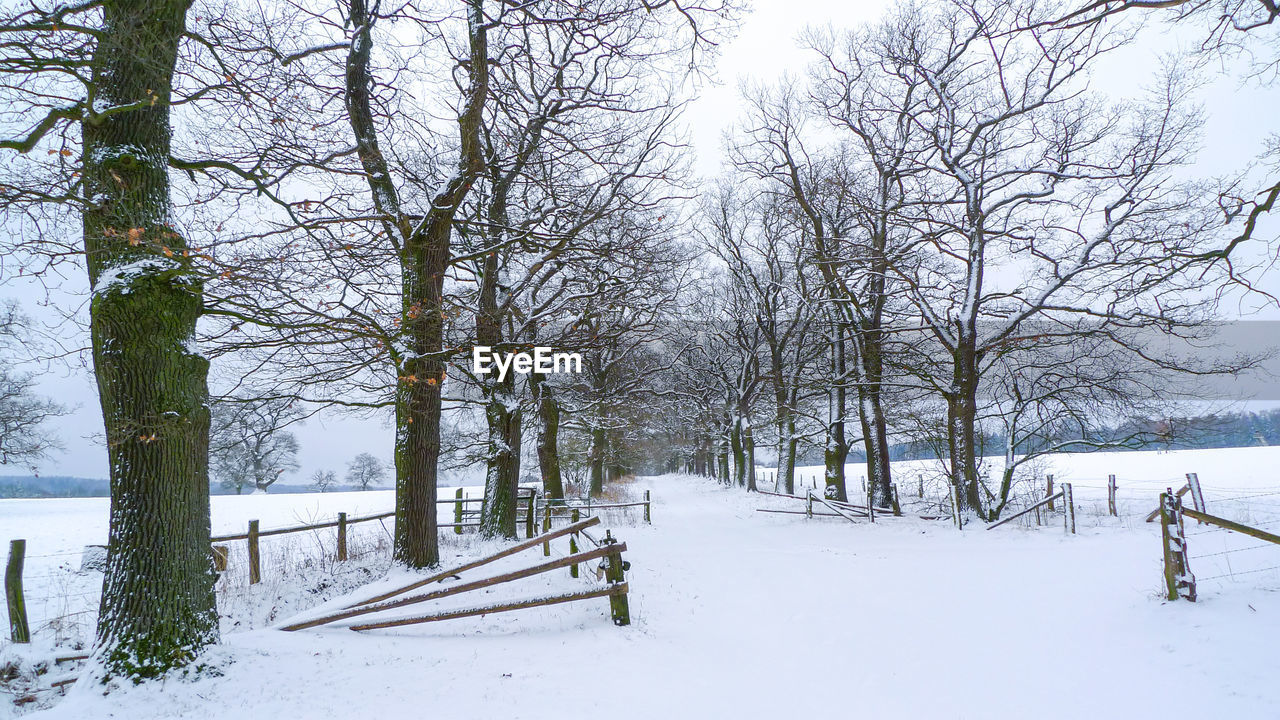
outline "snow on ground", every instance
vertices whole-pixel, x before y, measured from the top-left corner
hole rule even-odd
[[[632,626],[613,627],[606,599],[359,634],[339,628],[284,633],[270,628],[228,633],[208,657],[221,675],[148,684],[103,696],[93,687],[76,687],[53,709],[28,718],[328,718],[339,712],[359,717],[405,718],[436,714],[459,718],[669,717],[1080,718],[1164,718],[1173,706],[1180,716],[1264,718],[1280,709],[1276,648],[1280,641],[1280,581],[1265,573],[1204,589],[1199,604],[1162,602],[1158,528],[1132,516],[1151,501],[1136,498],[1130,516],[1080,522],[1080,535],[1065,536],[1060,525],[956,530],[944,522],[887,518],[874,525],[755,512],[760,507],[796,509],[798,501],[742,493],[693,476],[667,476],[639,481],[654,490],[653,526],[614,528],[629,547]],[[561,571],[505,587],[473,603],[588,586]],[[1279,485],[1269,451],[1249,485]],[[1141,469],[1163,481],[1154,459],[1133,459],[1127,471],[1136,483]],[[1199,471],[1212,510],[1211,469],[1176,464],[1176,472]],[[504,568],[543,560],[537,549]],[[462,544],[451,552],[466,557],[486,549]],[[1247,486],[1243,473],[1232,473],[1234,488]],[[466,581],[489,575],[479,569],[463,576]],[[1231,460],[1216,465],[1226,476]]]

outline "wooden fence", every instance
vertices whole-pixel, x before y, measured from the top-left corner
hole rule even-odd
[[[869,494],[865,505],[833,500],[820,495],[811,488],[805,488],[805,495],[793,495],[757,490],[760,495],[805,501],[805,510],[757,508],[756,512],[783,514],[804,514],[806,518],[821,517],[838,517],[854,522],[863,518],[874,523],[877,518],[894,517],[904,517],[896,484],[891,484],[891,509],[877,509]],[[1076,530],[1073,490],[1071,483],[1062,483],[1054,493],[1052,476],[1048,476],[1046,487],[1047,497],[991,525],[986,529],[992,529],[1031,512],[1036,512],[1038,520],[1040,508],[1047,506],[1052,509],[1055,502],[1061,501],[1064,513],[1064,530],[1069,534],[1075,534]],[[954,488],[949,485],[952,507],[951,518],[956,521],[957,527],[962,527],[954,508],[960,504]],[[939,515],[919,515],[921,519],[939,519]],[[1111,487],[1114,492],[1114,476],[1111,476]],[[828,511],[815,510],[815,504]],[[1109,497],[1114,508],[1114,494]]]
[[[606,503],[555,501],[539,506],[541,496],[532,488],[519,488],[517,499],[517,513],[524,521],[526,542],[474,564],[478,566],[526,548],[543,544],[549,556],[551,539],[568,535],[572,560],[565,565],[554,565],[539,571],[568,566],[573,577],[579,577],[579,564],[597,557],[621,556],[626,546],[607,548],[615,543],[610,532],[603,541],[590,540],[597,548],[587,552],[579,552],[577,537],[591,537],[582,530],[600,522],[594,512],[615,507],[644,507],[644,520],[648,523],[653,520],[652,495],[645,490],[644,501]],[[339,511],[338,519],[284,528],[261,529],[259,520],[249,520],[246,532],[210,537],[215,570],[227,571],[230,553],[226,542],[246,541],[248,561],[248,583],[257,584],[262,580],[260,539],[337,527],[336,560],[347,560],[348,528],[355,524],[392,518],[396,511],[353,517]],[[10,638],[19,643],[31,642],[22,582],[27,539],[15,539],[9,543],[9,558],[5,568],[5,605],[8,610]],[[461,533],[463,528],[479,528],[479,511],[468,511],[465,507],[485,500],[479,497],[462,497],[462,488],[458,488],[457,497],[441,502],[453,502],[455,523],[439,523],[438,528],[451,528]],[[625,588],[620,570],[611,571],[614,585],[621,583],[621,590],[615,587],[585,597],[610,596],[612,605],[626,608]],[[567,511],[572,520],[570,527],[552,531],[549,526],[552,508]],[[548,522],[540,535],[537,522],[540,507],[548,511]],[[582,600],[586,597],[546,599],[543,605]],[[589,520],[580,521],[580,516],[588,516]],[[624,609],[616,618],[627,615]],[[618,568],[625,564],[618,560]]]
[[[243,540],[247,542],[248,572],[250,585],[261,582],[261,555],[259,542],[261,538],[333,528],[337,529],[335,558],[340,561],[348,560],[347,546],[348,529],[351,525],[394,517],[395,510],[361,517],[348,517],[347,513],[339,512],[336,520],[265,530],[261,530],[257,519],[249,520],[246,533],[212,536],[215,569],[220,572],[228,570],[229,550],[224,543]],[[466,513],[465,505],[484,502],[483,498],[462,498],[462,488],[458,488],[458,497],[441,502],[452,502],[455,507],[455,522],[437,524],[440,529],[452,528],[460,534],[465,527],[479,527],[478,512]],[[536,533],[534,521],[538,494],[534,488],[519,488],[517,499],[517,514],[525,516],[526,537],[532,537]],[[469,522],[463,520],[468,516],[476,517],[475,521]]]
[[[595,503],[589,497],[585,500],[553,499],[543,498],[539,515],[542,519],[542,532],[548,532],[554,521],[569,519],[573,523],[579,517],[593,517],[601,510],[622,508],[643,507],[643,521],[648,524],[652,524],[652,502],[651,491],[644,490],[644,500],[640,501],[615,503]]]
[[[774,497],[805,501],[806,505],[804,510],[785,510],[758,508],[757,512],[784,514],[804,514],[806,518],[821,517],[840,517],[855,523],[859,518],[874,523],[877,517],[904,517],[899,503],[896,485],[890,485],[891,504],[889,508],[875,508],[869,493],[865,504],[858,504],[830,499],[816,492],[814,488],[805,488],[805,495],[794,495],[758,490],[759,494]],[[830,512],[814,511],[814,503],[826,508]]]
[[[279,630],[296,631],[349,620],[496,586],[568,567],[571,577],[581,577],[577,566],[595,560],[602,561],[597,578],[605,579],[605,584],[589,590],[558,595],[543,596],[405,617],[365,619],[345,626],[357,632],[475,616],[605,597],[609,598],[613,622],[620,626],[629,624],[628,585],[624,575],[630,564],[621,559],[627,547],[608,534],[598,541],[587,533],[587,529],[600,523],[600,517],[591,517],[543,535],[525,540],[494,554],[432,575],[404,586],[368,598],[348,606],[341,611],[282,625]],[[468,582],[462,582],[426,592],[412,593],[418,589],[453,578],[461,579],[461,574],[565,536],[570,538],[570,554],[550,561]],[[579,535],[587,539],[596,547],[587,551],[577,552],[576,539]]]
[[[1164,576],[1166,588],[1165,596],[1169,601],[1183,599],[1194,602],[1197,598],[1197,580],[1190,568],[1190,559],[1184,517],[1190,517],[1198,522],[1261,540],[1271,545],[1280,545],[1280,536],[1261,529],[1210,514],[1203,510],[1203,498],[1200,494],[1198,480],[1192,481],[1194,474],[1188,474],[1189,483],[1194,482],[1195,488],[1187,491],[1187,486],[1177,492],[1168,487],[1160,497],[1160,507],[1156,510],[1160,518]],[[1182,496],[1191,491],[1194,503],[1197,496],[1200,507],[1190,509],[1182,506]],[[1280,569],[1276,566],[1247,572],[1257,572]]]

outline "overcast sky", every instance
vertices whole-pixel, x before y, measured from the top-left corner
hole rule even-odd
[[[744,77],[772,82],[787,72],[800,76],[810,58],[794,41],[806,24],[851,27],[878,17],[889,3],[863,0],[755,0],[753,12],[746,17],[737,38],[725,45],[719,65],[720,85],[701,88],[701,96],[689,110],[687,121],[696,156],[695,167],[700,176],[714,176],[721,166],[723,133],[739,116],[738,85]],[[1228,173],[1248,164],[1268,133],[1280,129],[1280,91],[1261,92],[1228,76],[1215,79],[1200,95],[1209,116],[1204,145],[1196,171],[1202,174]],[[103,430],[92,377],[82,369],[49,373],[42,381],[40,391],[78,410],[56,422],[66,450],[40,465],[41,475],[107,477],[105,448],[97,441]],[[296,431],[301,445],[301,471],[280,481],[301,484],[314,469],[334,469],[341,476],[347,461],[359,452],[369,451],[389,462],[393,437],[388,422],[332,416],[311,419]],[[1101,88],[1118,97],[1135,90],[1155,72],[1159,55],[1182,42],[1195,41],[1195,36],[1180,36],[1159,28],[1144,35],[1139,43],[1109,59],[1099,74]],[[10,279],[0,289],[0,297],[18,299],[30,315],[45,315],[36,306],[33,288]],[[24,468],[0,466],[0,474],[24,474]],[[1279,270],[1268,283],[1269,290],[1280,291]],[[73,278],[70,287],[83,288],[84,278]],[[1263,317],[1280,320],[1280,314],[1272,308]]]

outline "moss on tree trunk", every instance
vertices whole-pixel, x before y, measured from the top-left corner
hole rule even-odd
[[[396,394],[396,517],[393,554],[395,560],[411,567],[432,567],[439,564],[437,502],[437,481],[440,440],[441,391],[446,368],[443,356],[443,278],[450,256],[451,220],[443,220],[428,225],[423,233],[411,237],[403,255],[402,322],[413,352],[403,363]]]
[[[553,388],[544,381],[536,373],[530,375],[539,421],[537,441],[537,450],[544,493],[551,499],[564,499],[564,490],[558,450],[558,433],[560,410]]]
[[[148,679],[185,664],[218,636],[210,539],[208,460],[210,418],[207,385],[208,361],[193,351],[196,322],[201,313],[203,285],[187,257],[187,242],[171,225],[168,167],[170,144],[169,105],[174,64],[189,2],[135,0],[103,3],[103,26],[92,63],[94,107],[136,105],[133,109],[87,119],[82,125],[84,190],[91,202],[82,219],[92,298],[90,306],[91,343],[108,447],[111,499],[108,551],[97,635],[106,674]]]

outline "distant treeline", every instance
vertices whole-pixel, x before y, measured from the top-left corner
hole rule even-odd
[[[1068,451],[1087,452],[1091,449],[1086,443],[1105,444],[1104,450],[1203,449],[1280,445],[1280,408],[1255,412],[1234,412],[1191,417],[1149,418],[1131,418],[1122,423],[1088,435],[1080,446]],[[893,460],[932,459],[938,457],[943,446],[940,439],[932,442],[924,441],[891,445],[891,456]],[[1004,435],[985,433],[979,439],[983,455],[1002,455],[1007,447]],[[1069,441],[1069,437],[1063,436],[1053,441],[1059,443]],[[849,457],[861,459],[860,453],[851,453]]]

